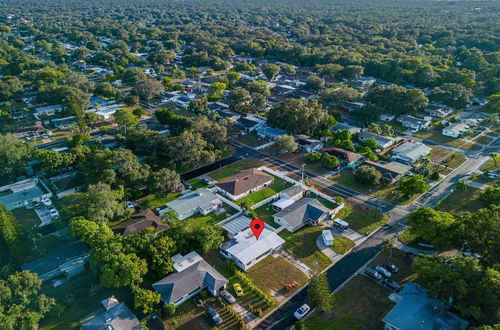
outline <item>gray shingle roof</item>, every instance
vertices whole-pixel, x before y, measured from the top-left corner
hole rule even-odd
[[[294,228],[300,226],[304,223],[309,220],[315,221],[322,221],[331,210],[329,209],[316,199],[312,198],[303,198],[290,206],[275,214],[274,216],[282,219],[288,223]]]
[[[83,329],[108,330],[106,329],[123,330],[138,330],[143,329],[138,319],[132,312],[123,302],[98,315],[94,318],[82,324]]]
[[[220,199],[213,192],[208,189],[198,189],[166,204],[170,208],[176,211],[178,215],[182,215],[190,212],[199,208],[201,209],[205,209],[209,208],[214,205],[222,203]]]
[[[162,296],[162,300],[168,303],[172,303],[187,294],[200,287],[206,286],[216,291],[228,283],[228,280],[205,261],[203,260],[180,272],[172,274],[153,284],[153,288]]]

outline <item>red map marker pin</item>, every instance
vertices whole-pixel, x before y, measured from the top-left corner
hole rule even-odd
[[[260,219],[253,219],[250,224],[250,228],[257,239],[258,239],[265,226],[263,221]]]

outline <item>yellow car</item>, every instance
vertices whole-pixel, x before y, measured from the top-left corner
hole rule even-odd
[[[233,283],[233,287],[235,292],[237,296],[243,296],[244,294],[244,293],[239,283],[235,283],[234,285]]]

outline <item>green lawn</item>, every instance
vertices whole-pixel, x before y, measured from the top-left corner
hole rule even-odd
[[[239,173],[243,171],[251,168],[255,168],[263,165],[265,163],[257,159],[250,158],[246,158],[235,162],[219,169],[214,170],[208,173],[208,177],[209,176],[214,179],[219,181],[228,177]]]
[[[473,140],[475,141],[475,142],[483,144],[488,144],[494,140],[494,138],[487,136],[483,135]]]
[[[498,172],[500,172],[500,156],[497,156],[497,161],[495,166],[495,161],[492,159],[490,159],[485,163],[481,166],[480,170],[486,171],[488,170]]]
[[[153,210],[157,208],[161,208],[162,207],[167,203],[178,198],[181,195],[178,193],[170,193],[165,197],[157,197],[156,195],[152,194],[149,195],[140,199],[138,202],[143,208],[148,208]]]
[[[205,216],[203,215],[197,215],[183,220],[183,222],[187,222],[190,224],[198,223],[196,224],[203,223],[212,224],[214,225],[225,219],[230,216],[236,214],[238,211],[230,206],[226,204],[224,204],[224,206],[225,212],[222,213],[217,215],[213,212]]]
[[[274,228],[278,228],[281,226],[280,225],[273,221],[273,215],[277,212],[273,209],[271,204],[266,204],[256,209],[254,209],[254,211],[258,218],[259,218]]]
[[[286,297],[290,296],[294,292],[308,282],[307,276],[290,262],[286,259],[280,256],[277,257],[269,256],[251,268],[247,273],[250,278],[252,278],[255,283],[260,288],[271,295],[278,293]],[[285,286],[293,282],[294,280],[299,284],[292,290],[287,290]],[[272,273],[272,277],[268,275]]]
[[[466,161],[466,157],[462,154],[458,153],[436,146],[431,146],[432,150],[430,156],[432,161],[451,168],[453,169],[456,168]]]
[[[203,183],[201,179],[194,179],[187,182],[193,187],[193,189],[207,188],[210,185]]]
[[[394,304],[388,298],[389,291],[372,280],[362,275],[357,275],[333,296],[334,302],[334,307],[332,311],[328,313],[324,313],[316,312],[304,321],[305,329],[310,330],[326,330],[363,329],[383,329],[381,321],[383,317]]]
[[[348,205],[339,212],[337,216],[342,219],[349,223],[349,227],[363,235],[367,235],[381,226],[388,221],[388,217],[379,211],[374,209],[359,205],[352,206]]]
[[[438,208],[439,210],[448,212],[457,215],[461,214],[467,211],[474,212],[481,208],[486,207],[485,203],[479,199],[482,190],[471,187],[467,187],[465,190],[461,189],[456,189],[445,199],[439,203]]]
[[[264,144],[268,142],[269,142],[269,140],[259,137],[255,132],[251,132],[251,133],[241,136],[240,136],[236,139],[237,141],[250,147],[256,147]]]
[[[344,254],[355,246],[354,242],[348,238],[343,236],[338,236],[334,237],[334,243],[332,247],[332,248],[336,253],[340,254]]]
[[[279,234],[286,242],[284,245],[285,250],[306,264],[311,268],[321,271],[330,265],[331,261],[327,256],[317,249],[316,240],[321,234],[321,231],[325,228],[317,226],[319,227],[306,227],[301,229],[295,233],[291,233],[287,230],[282,230]]]
[[[249,195],[245,197],[238,201],[238,204],[241,205],[245,203],[250,203],[252,206],[274,195],[287,188],[292,186],[292,184],[278,177],[274,177],[273,183],[268,187],[264,188]]]
[[[468,150],[480,150],[481,146],[477,144],[469,142],[459,138],[455,138],[449,137],[442,135],[440,130],[436,129],[428,129],[430,130],[420,131],[412,135],[419,137],[423,139],[427,139],[446,144],[463,149]]]
[[[395,185],[380,185],[371,187],[357,181],[352,170],[345,170],[340,173],[329,178],[333,181],[350,188],[362,193],[375,197],[382,200],[397,204],[401,204],[408,203],[408,199],[404,198],[397,190]]]

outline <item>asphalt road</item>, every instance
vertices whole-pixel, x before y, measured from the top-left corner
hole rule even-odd
[[[376,256],[381,249],[384,239],[395,234],[400,230],[400,226],[386,226],[382,227],[379,231],[355,248],[348,254],[326,271],[329,284],[332,291],[336,289],[349,279],[359,269]],[[307,286],[291,299],[262,321],[257,327],[257,329],[286,329],[292,326],[295,322],[293,314],[297,309],[305,303],[311,305],[307,298]]]

